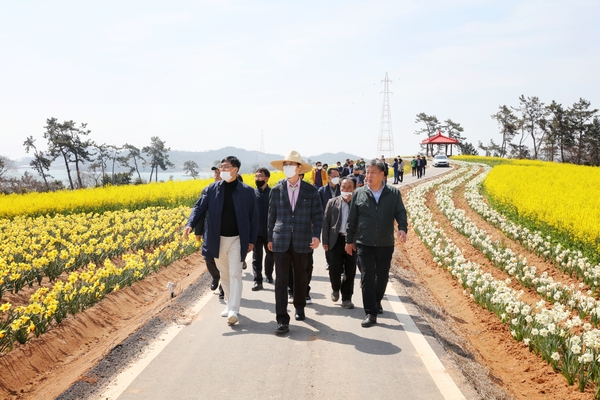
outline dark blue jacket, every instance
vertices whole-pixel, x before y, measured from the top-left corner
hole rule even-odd
[[[220,247],[221,217],[223,208],[224,196],[223,180],[211,184],[203,191],[201,196],[194,206],[186,226],[194,228],[206,218],[204,233],[203,237],[204,241],[202,249],[202,254],[207,257],[218,258]],[[248,244],[256,244],[258,228],[258,209],[254,189],[240,181],[233,192],[233,199],[238,227],[240,242],[240,253],[241,261],[245,260],[248,250]]]
[[[267,223],[268,217],[269,199],[271,188],[267,185],[264,190],[258,188],[254,189],[255,191],[255,195],[257,200],[258,212],[259,217],[258,218],[258,236],[267,237]]]
[[[318,190],[322,204],[322,207],[324,211],[325,209],[327,204],[330,199],[341,194],[340,191],[340,184],[336,185],[335,189],[335,193],[334,196],[332,196],[329,183],[327,185],[319,188]]]
[[[269,202],[268,225],[268,242],[273,242],[273,252],[287,252],[291,243],[297,253],[307,253],[311,251],[310,245],[313,237],[320,239],[323,217],[323,211],[319,194],[314,186],[304,181],[301,182],[300,190],[294,211],[292,212],[287,190],[287,180],[282,180],[271,189]]]

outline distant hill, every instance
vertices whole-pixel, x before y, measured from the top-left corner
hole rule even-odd
[[[228,156],[233,155],[237,157],[242,164],[241,173],[253,172],[253,166],[265,166],[270,169],[270,161],[278,159],[283,159],[285,155],[270,153],[264,153],[254,150],[248,150],[229,146],[221,149],[200,152],[178,151],[171,151],[169,154],[170,161],[174,163],[177,170],[181,170],[185,161],[195,161],[201,169],[208,170],[217,162]],[[305,162],[309,162],[313,164],[318,161],[332,165],[339,161],[343,164],[347,158],[357,160],[358,156],[347,153],[339,152],[337,153],[323,153],[315,156],[303,157]]]
[[[227,156],[236,156],[242,164],[240,173],[245,173],[252,172],[252,166],[258,165],[261,166],[268,166],[270,160],[281,159],[285,156],[277,154],[269,153],[263,153],[253,150],[247,150],[230,146],[221,149],[204,151],[205,152],[175,151],[169,151],[169,160],[176,166],[175,169],[181,170],[185,161],[195,161],[202,170],[209,170],[216,162],[218,163]]]
[[[271,170],[270,161],[278,159],[283,159],[285,155],[270,153],[264,153],[254,150],[248,150],[231,146],[219,149],[197,152],[189,151],[171,150],[169,153],[169,160],[176,166],[166,171],[182,171],[185,161],[195,161],[201,170],[205,171],[209,171],[211,167],[227,156],[233,155],[239,158],[242,164],[240,173],[246,173],[253,172],[255,166],[265,166]],[[323,153],[312,156],[304,157],[304,161],[313,164],[317,161],[333,165],[338,161],[344,163],[347,158],[356,160],[359,156],[352,154],[340,152],[336,153]],[[19,166],[29,169],[28,164],[31,159],[29,156],[16,163]],[[60,160],[56,160],[53,164],[53,168],[61,168]],[[121,172],[126,170],[119,166],[115,166],[115,171]],[[149,172],[149,166],[143,170]],[[86,164],[83,168],[87,168]]]
[[[339,152],[337,153],[324,153],[317,155],[309,157],[313,164],[318,161],[329,164],[330,166],[333,165],[339,161],[344,164],[346,159],[356,160],[361,157],[350,153]]]

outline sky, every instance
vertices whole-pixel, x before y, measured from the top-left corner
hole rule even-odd
[[[96,143],[148,145],[152,136],[161,137],[172,150],[202,151],[231,146],[260,151],[262,136],[266,153],[286,154],[295,149],[303,156],[342,151],[368,158],[378,157],[385,73],[389,75],[391,120],[395,155],[412,155],[420,150],[416,115],[421,112],[460,123],[468,143],[500,141],[499,128],[491,117],[501,105],[517,106],[519,95],[537,96],[548,105],[553,100],[568,107],[583,97],[600,109],[600,22],[600,1],[483,1],[474,0],[452,1],[425,0],[413,1],[257,1],[253,0],[163,1],[3,1],[0,19],[0,154],[15,159],[26,156],[22,142],[31,135],[42,150],[46,147],[42,135],[48,118],[86,123]]]

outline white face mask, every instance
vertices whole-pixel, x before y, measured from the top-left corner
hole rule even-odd
[[[349,194],[351,198],[352,195],[352,192],[341,192],[341,196],[343,199],[347,199],[346,198]]]
[[[333,183],[335,185],[339,184],[340,179],[339,177],[335,177],[331,179],[331,183]]]
[[[295,166],[283,166],[283,171],[286,177],[289,178],[290,178],[296,175],[296,171],[297,167]]]
[[[231,172],[227,171],[222,171],[220,175],[223,181],[229,182],[231,179]]]

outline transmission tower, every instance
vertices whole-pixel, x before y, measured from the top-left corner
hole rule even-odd
[[[261,138],[260,149],[259,151],[264,154],[265,153],[264,138],[264,131],[261,131]]]
[[[384,97],[381,115],[381,122],[380,129],[377,152],[377,157],[384,155],[386,158],[393,157],[394,151],[394,146],[392,132],[392,125],[390,108],[389,97],[390,92],[389,89],[389,85],[392,81],[388,79],[388,74],[386,71],[385,79],[380,82],[384,82],[384,92],[383,90]]]

